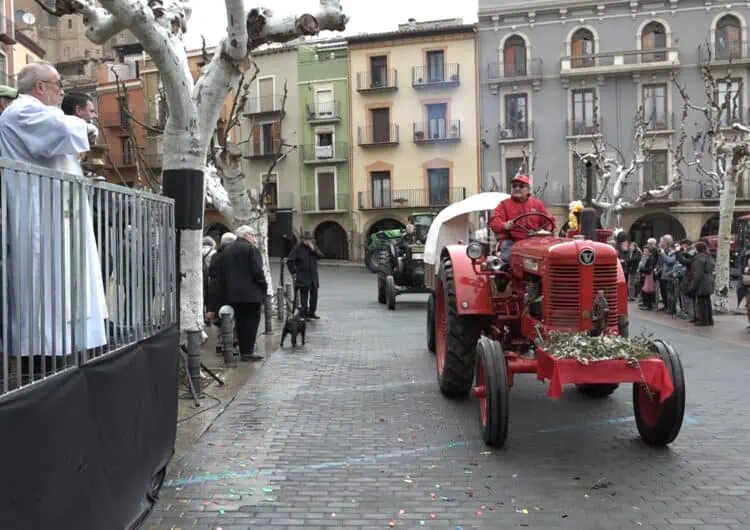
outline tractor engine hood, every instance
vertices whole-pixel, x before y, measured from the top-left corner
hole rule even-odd
[[[557,264],[576,265],[586,267],[597,264],[618,264],[618,255],[616,250],[607,244],[589,240],[574,240],[549,236],[551,237],[535,237],[515,243],[512,249],[511,263],[513,272],[519,274],[529,273],[543,276],[551,263]]]

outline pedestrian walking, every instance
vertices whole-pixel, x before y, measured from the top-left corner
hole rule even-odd
[[[714,290],[714,261],[712,257],[708,252],[707,245],[701,241],[695,244],[697,254],[691,265],[692,281],[690,290],[696,298],[695,321],[695,326],[714,326],[712,310],[711,295]]]
[[[320,318],[317,312],[319,282],[318,259],[324,256],[315,243],[314,238],[311,232],[305,231],[301,242],[297,244],[287,258],[287,265],[290,272],[295,277],[295,289],[299,290],[302,317],[308,320]]]
[[[642,256],[641,250],[635,242],[630,242],[627,261],[628,273],[628,287],[629,301],[633,301],[638,298],[640,291],[640,279],[639,266]]]
[[[262,257],[256,246],[255,238],[251,227],[244,225],[236,230],[237,240],[226,246],[221,252],[217,252],[218,284],[219,299],[213,306],[231,305],[235,314],[235,326],[242,361],[260,361],[264,357],[254,354],[262,307],[267,293],[267,284],[262,264]]]
[[[641,292],[642,304],[641,309],[652,311],[656,303],[656,295],[657,285],[654,273],[657,260],[656,249],[652,246],[648,246],[644,250],[639,267],[639,271],[642,277],[642,287]]]

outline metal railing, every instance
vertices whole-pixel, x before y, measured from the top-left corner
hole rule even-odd
[[[541,77],[543,74],[543,62],[542,58],[533,58],[527,63],[515,64],[494,62],[488,64],[488,79],[492,80],[513,79],[527,77]]]
[[[386,90],[398,88],[398,72],[394,69],[381,69],[381,70],[357,72],[357,91]]]
[[[367,145],[392,144],[399,143],[399,129],[398,125],[391,125],[388,127],[358,127],[358,145],[363,146]]]
[[[434,119],[427,122],[417,122],[413,124],[413,137],[415,143],[458,141],[461,139],[461,120],[455,120],[448,122],[444,119]]]
[[[670,112],[656,112],[645,116],[647,124],[647,131],[651,132],[664,131],[669,131],[674,130],[675,126],[674,119],[674,113]]]
[[[412,83],[413,87],[418,88],[443,85],[454,85],[460,83],[459,67],[459,63],[443,63],[439,67],[431,66],[416,66],[412,68]]]
[[[339,101],[326,102],[308,103],[306,106],[307,120],[312,121],[337,120],[341,119],[341,105]]]
[[[281,143],[278,139],[267,144],[262,141],[255,143],[251,136],[251,140],[248,144],[248,151],[247,158],[256,159],[265,159],[274,158],[279,152]]]
[[[455,187],[436,190],[424,189],[414,189],[385,191],[382,193],[358,192],[358,206],[360,210],[373,209],[412,208],[427,208],[436,207],[440,208],[465,199],[467,195],[465,187]]]
[[[308,163],[348,160],[348,143],[344,142],[337,142],[332,145],[322,146],[311,144],[306,144],[301,146],[301,153],[303,162]]]
[[[512,121],[499,124],[498,129],[498,134],[497,136],[499,141],[506,141],[518,139],[524,139],[533,138],[534,132],[533,123],[525,120],[521,120],[517,121]]]
[[[337,194],[325,194],[321,195],[313,194],[306,194],[301,197],[302,212],[321,212],[337,210],[350,210],[350,195],[346,193],[339,193]]]
[[[281,112],[284,99],[284,94],[275,94],[271,95],[249,98],[245,113],[249,115],[258,114]]]
[[[709,54],[712,61],[732,61],[750,58],[750,54],[747,41],[735,41],[733,42],[728,42],[723,46],[716,46],[715,41],[707,47],[704,43],[698,47],[698,65],[704,65],[709,59]]]
[[[573,136],[592,135],[596,133],[596,127],[594,124],[593,120],[584,120],[570,119],[568,122],[567,132],[568,136]],[[601,125],[601,117],[599,117],[600,127]]]
[[[608,52],[561,57],[561,70],[566,71],[578,68],[609,67],[633,65],[656,63],[663,62],[673,64],[679,63],[679,49],[675,48],[655,48],[649,49]]]
[[[1,279],[1,330],[0,397],[79,366],[150,337],[177,323],[174,203],[171,199],[127,188],[0,158],[1,217],[0,237]]]

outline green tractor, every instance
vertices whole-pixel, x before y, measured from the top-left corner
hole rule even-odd
[[[370,238],[365,258],[365,263],[368,269],[374,273],[381,273],[390,263],[391,257],[390,244],[398,241],[405,233],[405,229],[395,229],[383,230],[373,233]],[[414,213],[408,217],[408,222],[415,226],[417,237],[421,240],[425,240],[430,227],[437,214],[432,212]]]

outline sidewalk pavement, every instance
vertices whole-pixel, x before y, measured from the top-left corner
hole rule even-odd
[[[639,309],[637,302],[630,302],[628,311],[631,316],[636,315],[640,319],[660,324],[695,335],[706,338],[711,338],[717,341],[735,345],[750,346],[750,333],[746,328],[748,324],[747,317],[743,315],[731,314],[714,315],[715,326],[709,327],[697,327],[687,321],[657,310],[647,311]],[[631,334],[637,334],[640,330],[631,328]]]
[[[322,259],[318,261],[319,267],[334,268],[343,268],[349,270],[356,270],[360,269],[364,272],[369,272],[366,268],[364,262],[358,262],[346,260]],[[269,260],[271,264],[278,265],[282,259],[278,258],[270,258]]]

